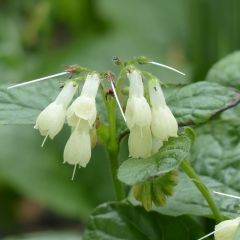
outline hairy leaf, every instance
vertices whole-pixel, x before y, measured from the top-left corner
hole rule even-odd
[[[163,215],[153,212],[147,212],[141,207],[134,207],[128,204],[120,203],[108,203],[99,206],[92,214],[86,230],[83,236],[83,240],[93,240],[91,239],[100,240],[130,240],[169,240],[182,239],[187,240],[196,239],[202,235],[195,221],[188,217],[172,217]]]
[[[240,93],[235,89],[224,87],[216,83],[202,82],[198,82],[186,86],[181,88],[177,88],[168,94],[167,101],[174,115],[177,119],[179,125],[186,125],[197,124],[202,123],[207,121],[211,118],[218,113],[223,111],[236,105],[240,102]]]
[[[123,182],[129,185],[132,185],[136,183],[141,182],[152,177],[160,175],[171,171],[177,168],[181,162],[183,160],[187,158],[189,153],[193,137],[193,133],[190,129],[186,129],[184,133],[182,133],[179,137],[175,138],[171,138],[166,142],[164,144],[161,148],[159,152],[150,157],[145,159],[141,159],[131,158],[123,162],[119,169],[118,178]]]
[[[193,166],[200,175],[202,179],[208,187],[220,210],[226,216],[238,217],[240,210],[240,204],[239,200],[214,194],[213,191],[217,191],[234,195],[240,196],[240,142],[239,144],[240,129],[239,124],[235,125],[231,122],[226,122],[219,120],[203,126],[196,129],[196,139],[192,149],[191,157]],[[157,208],[158,211],[168,214],[178,215],[179,214],[188,214],[206,216],[211,216],[212,214],[206,202],[189,178],[183,174],[179,176],[179,183],[176,188],[175,195],[169,198],[167,208]]]
[[[237,87],[235,88],[240,88],[240,51],[238,51],[231,54],[230,54],[213,65],[213,66],[209,71],[206,78],[207,81],[219,83],[228,86]]]
[[[218,113],[237,104],[240,100],[240,94],[234,89],[227,88],[216,83],[202,82],[195,83],[179,88],[171,89],[167,95],[167,101],[177,120],[180,125],[185,125],[202,123],[208,120],[213,116]],[[0,86],[0,124],[34,124],[35,121],[38,115],[50,102],[54,100],[60,90],[59,88],[60,84],[57,83],[55,79],[50,81],[27,86],[20,88],[8,90],[6,85]],[[97,100],[100,117],[102,121],[106,122],[106,113],[101,98],[98,97]],[[125,124],[118,110],[118,130],[125,128]]]

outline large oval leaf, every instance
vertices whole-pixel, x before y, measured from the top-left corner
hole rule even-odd
[[[155,212],[147,212],[141,207],[135,207],[129,204],[117,203],[107,203],[109,204],[104,204],[98,207],[91,216],[85,232],[83,236],[83,240],[103,240],[142,240],[171,240],[182,239],[187,240],[196,239],[202,235],[195,221],[188,217],[172,217],[159,214]]]

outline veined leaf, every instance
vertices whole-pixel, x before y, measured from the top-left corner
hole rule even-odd
[[[225,87],[220,85],[216,83],[202,82],[198,82],[186,86],[181,88],[176,88],[169,94],[167,98],[167,102],[172,110],[174,115],[177,119],[178,123],[183,126],[202,123],[206,122],[218,113],[223,111],[236,105],[240,102],[240,93],[235,89]]]
[[[217,120],[196,129],[196,139],[192,149],[191,158],[193,166],[198,173],[205,184],[209,189],[219,208],[224,216],[233,217],[239,216],[240,208],[240,201],[237,199],[217,195],[212,192],[215,191],[231,194],[236,196],[240,196],[240,144],[239,142],[240,130],[239,126],[233,125],[232,122],[225,122],[221,120]],[[206,202],[199,191],[195,187],[193,182],[184,174],[182,174],[178,177],[179,182],[175,190],[175,194],[171,197],[168,198],[168,207],[154,208],[162,213],[176,215],[186,214],[206,216],[213,216]]]
[[[179,88],[172,89],[169,93],[167,98],[167,102],[172,110],[180,125],[198,124],[207,121],[214,115],[237,104],[240,100],[240,94],[234,89],[224,87],[216,83],[202,82],[198,82]],[[55,99],[59,91],[59,84],[54,80],[49,81],[27,86],[23,88],[19,88],[8,90],[6,85],[2,85],[0,88],[0,124],[34,124],[35,121],[38,115],[49,103]],[[98,102],[102,100],[98,97],[97,99],[99,112],[101,116],[101,120],[106,120],[105,111],[102,104]],[[122,116],[119,120],[123,122]],[[122,128],[121,124],[118,124],[120,128]]]
[[[187,216],[173,217],[162,215],[155,212],[147,212],[141,207],[135,207],[131,205],[122,203],[108,203],[99,206],[92,214],[86,230],[83,236],[83,240],[93,240],[91,239],[100,240],[130,240],[169,240],[182,239],[187,240],[196,239],[202,235],[201,231],[200,231],[196,222]]]
[[[141,159],[131,158],[123,162],[119,169],[118,178],[123,182],[129,185],[132,185],[150,178],[156,176],[169,172],[172,170],[177,168],[181,162],[183,160],[187,158],[189,153],[193,137],[193,133],[190,129],[186,129],[184,133],[182,133],[179,137],[175,138],[171,138],[166,142],[164,144],[161,148],[159,152],[154,155],[150,157],[145,159]]]
[[[59,87],[62,86],[54,79],[49,81],[26,86],[14,89],[7,90],[8,85],[4,85],[0,86],[0,125],[11,124],[34,124],[39,113],[49,104],[55,99],[57,95],[60,91]]]
[[[228,55],[213,65],[213,66],[209,71],[206,78],[207,81],[219,83],[228,86],[237,87],[235,88],[240,88],[240,51],[238,51]]]

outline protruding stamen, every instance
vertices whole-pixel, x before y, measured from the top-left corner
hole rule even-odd
[[[240,201],[240,197],[238,196],[233,195],[220,192],[214,191],[212,192],[219,195],[230,197],[232,198],[239,199]]]
[[[75,164],[74,167],[71,180],[73,181],[74,179],[75,174],[77,166],[77,164]]]
[[[186,74],[174,68],[167,65],[152,61],[148,62],[148,63],[162,67],[173,71],[185,76]]]
[[[18,84],[8,87],[8,89],[12,89],[14,88],[23,86],[34,83],[46,80],[60,76],[68,74],[70,72],[63,72],[55,74],[40,78],[36,79],[31,81],[25,82]]]
[[[235,223],[240,222],[240,219],[239,218],[235,218],[237,219],[231,221],[230,223],[225,225],[220,228],[219,228],[216,230],[196,240],[201,240],[205,239],[210,236],[217,232],[218,232],[230,226]]]
[[[116,99],[118,105],[121,113],[125,122],[126,122],[126,119],[122,108],[118,97],[117,95],[113,81],[110,81],[113,92]]]
[[[44,143],[45,144],[48,137],[48,134],[47,134],[44,139],[41,145],[41,147],[44,147]]]

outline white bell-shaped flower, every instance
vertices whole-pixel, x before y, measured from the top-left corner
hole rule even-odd
[[[152,138],[151,131],[149,126],[141,127],[140,127],[136,125],[130,129],[129,140],[128,138],[129,155],[134,158],[146,158],[150,156],[151,155],[152,147]]]
[[[227,220],[222,222],[215,226],[215,231],[216,231],[214,235],[215,235],[215,240],[232,240],[238,227],[240,222],[240,218],[236,218],[238,219],[231,220]]]
[[[81,119],[86,120],[89,124],[90,128],[93,125],[96,119],[96,114],[97,116],[95,97],[96,99],[97,92],[100,82],[100,80],[97,74],[89,74],[86,79],[81,92],[81,95],[72,103],[67,112],[67,119],[68,123],[70,126],[75,127],[78,123],[79,119]]]
[[[64,163],[66,162],[72,165],[80,164],[78,165],[81,167],[86,167],[91,157],[91,141],[89,131],[89,125],[87,121],[85,120],[79,120],[78,126],[74,129],[69,139],[66,144],[64,151]]]
[[[141,74],[138,70],[134,70],[127,74],[130,82],[129,93],[129,99],[128,99],[125,113],[127,125],[130,130],[129,141],[128,139],[129,153],[130,156],[136,158],[145,158],[151,156],[152,144],[152,139],[150,127],[151,121],[151,110],[149,105],[147,101],[144,96],[144,88]]]
[[[152,117],[151,128],[153,136],[157,139],[162,141],[166,140],[170,137],[176,137],[177,135],[178,129],[178,125],[176,120],[171,111],[167,105],[161,88],[157,80],[153,81],[155,82],[149,82],[149,90],[150,100],[152,108]]]
[[[146,126],[150,126],[151,122],[151,110],[149,105],[144,96],[144,89],[141,74],[138,70],[133,70],[132,72],[128,74],[129,82],[130,80],[129,95],[129,100],[128,98],[125,114],[128,128],[130,129],[135,125],[141,126],[142,127]]]
[[[52,139],[60,132],[63,127],[65,121],[66,109],[70,103],[76,91],[76,88],[72,82],[68,82],[64,87],[54,102],[53,102],[44,109],[39,115],[36,121],[34,128],[39,130],[41,134],[42,135],[47,137],[48,136]]]
[[[127,125],[130,130],[134,125],[137,125],[142,127],[146,126],[150,126],[151,122],[151,111],[148,103],[144,97],[137,97],[133,96],[128,99],[125,113]]]

